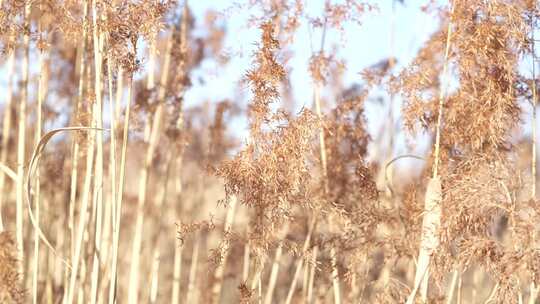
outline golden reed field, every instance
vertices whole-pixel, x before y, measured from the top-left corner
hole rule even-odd
[[[232,1],[226,10],[194,14],[192,7],[203,2],[166,0],[0,0],[0,303],[190,303],[287,303],[540,303],[540,204],[537,191],[537,138],[538,62],[535,47],[540,38],[537,0],[321,0],[314,14],[314,0],[266,0]],[[412,25],[398,24],[393,17],[412,5],[437,19],[437,25],[408,62],[400,61],[395,29]],[[242,92],[229,98],[197,99],[191,90],[205,79],[206,63],[213,62],[219,75],[239,55],[250,61],[239,79],[227,79],[231,91]],[[391,49],[373,49],[372,41],[358,40],[364,19],[389,15],[390,32],[381,30],[374,34],[390,41]],[[225,50],[227,38],[238,34],[226,26],[241,16],[246,20],[242,26],[256,32],[255,39],[245,38],[255,51],[241,54]],[[360,68],[339,53],[354,44],[371,54],[390,54],[382,60]],[[300,28],[309,28],[311,52],[305,67],[294,66]],[[309,86],[292,81],[291,70],[300,70]],[[382,115],[369,114],[374,106],[386,109]],[[345,71],[354,71],[352,82],[343,80]]]

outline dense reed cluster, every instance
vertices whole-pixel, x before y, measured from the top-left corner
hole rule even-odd
[[[338,51],[353,42],[349,28],[362,29],[364,20],[381,12],[378,1],[324,1],[315,16],[309,1],[266,0],[234,3],[224,12],[208,11],[202,19],[191,11],[189,1],[119,0],[0,0],[0,284],[0,303],[337,303],[537,303],[540,290],[540,202],[537,197],[537,42],[539,10],[535,0],[452,0],[447,3],[424,1],[422,12],[437,17],[438,26],[410,62],[399,62],[399,49],[367,67],[352,66]],[[259,36],[242,79],[230,79],[229,85],[245,94],[198,101],[190,89],[214,78],[205,76],[209,64],[225,72],[239,54],[226,50],[227,19],[242,16]],[[297,85],[291,78],[296,40],[304,28],[310,29],[311,54],[302,70],[312,87],[300,88],[305,100],[295,100]],[[368,115],[370,107],[384,107],[384,118]],[[394,0],[392,16],[410,2]],[[414,147],[428,142],[426,154],[419,154]],[[347,70],[356,72],[352,82],[344,81]],[[408,172],[397,169],[412,158]],[[376,33],[394,38],[395,23],[391,33]]]

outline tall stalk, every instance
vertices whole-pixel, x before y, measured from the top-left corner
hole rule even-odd
[[[47,88],[46,89],[47,77],[45,63],[45,50],[40,48],[39,53],[39,68],[40,68],[38,84],[38,95],[36,113],[35,145],[38,145],[42,134],[42,110]],[[34,235],[34,255],[33,257],[34,263],[32,279],[32,300],[34,304],[38,303],[37,294],[38,296],[39,259],[39,231],[35,228]],[[36,226],[39,226],[40,216],[40,171],[38,167],[36,170],[34,191],[35,191],[34,201],[35,203],[34,207],[36,223]],[[41,39],[47,39],[42,37],[43,26],[42,25],[42,18],[40,15],[39,20],[38,31]],[[40,10],[40,14],[42,14],[42,4],[39,5]]]
[[[180,295],[181,279],[182,261],[183,246],[178,239],[174,243],[175,248],[174,251],[173,274],[171,293],[171,304],[179,303]]]
[[[122,144],[118,186],[118,197],[116,198],[115,215],[116,221],[113,227],[114,231],[113,236],[113,240],[111,274],[111,278],[109,290],[109,304],[115,303],[117,298],[117,291],[118,283],[117,285],[118,267],[118,258],[120,235],[121,219],[123,200],[124,195],[123,195],[125,183],[125,174],[126,160],[128,140],[129,124],[131,104],[133,84],[133,76],[131,73],[128,78],[127,95],[127,102],[125,110],[123,128]],[[121,96],[120,91],[124,88],[118,88],[117,97]],[[119,75],[123,74],[121,69],[119,69]],[[119,103],[118,97],[115,103]]]
[[[200,243],[200,234],[201,233],[197,232],[195,238],[194,236],[193,245],[191,263],[188,280],[186,299],[185,303],[198,303],[198,299],[196,295],[197,276],[198,266],[199,253]]]
[[[220,252],[220,256],[222,257],[221,265],[218,266],[214,273],[214,283],[211,289],[212,296],[211,303],[217,304],[220,302],[222,286],[223,284],[224,278],[223,278],[226,265],[227,265],[229,246],[229,241],[225,240],[225,244],[219,248]],[[231,231],[232,229],[236,207],[237,202],[237,198],[233,197],[230,203],[226,214],[224,226],[223,231],[223,238],[226,239]]]
[[[317,269],[317,265],[316,265],[318,250],[318,246],[315,246],[312,253],[312,258],[309,279],[307,297],[307,304],[313,303],[313,291],[315,278],[315,274]]]
[[[182,268],[182,257],[184,246],[177,240],[175,240],[174,245],[173,279],[172,281],[171,302],[173,304],[179,303],[180,299],[181,278]],[[174,161],[174,165],[176,172],[174,180],[174,191],[173,196],[177,202],[181,202],[183,192],[182,181],[183,155],[184,151],[182,147]],[[181,24],[180,29],[180,50],[184,57],[180,64],[185,65],[185,59],[187,54],[188,6],[188,1],[186,0],[183,7]],[[183,109],[179,109],[179,114],[176,123],[176,127],[178,131],[182,131],[184,127]],[[179,216],[178,207],[171,208],[175,211],[176,216]],[[179,69],[181,73],[185,71],[184,66]]]
[[[73,303],[76,292],[76,285],[80,264],[83,264],[80,269],[84,269],[84,261],[80,260],[83,253],[83,238],[87,227],[88,209],[90,205],[91,187],[93,172],[95,141],[95,132],[89,132],[88,139],[88,143],[86,159],[86,170],[84,178],[83,187],[80,202],[80,213],[76,229],[74,253],[72,259],[72,268],[69,283],[69,287],[67,290],[67,303]],[[81,279],[86,276],[81,275]]]
[[[83,244],[85,231],[89,231],[87,225],[87,221],[92,193],[91,187],[94,174],[94,163],[97,137],[95,132],[89,132],[88,137],[88,142],[86,154],[86,168],[80,202],[80,212],[76,230],[74,251],[72,259],[72,269],[69,282],[69,287],[67,291],[67,303],[73,303],[76,293],[76,285],[79,272],[79,266],[81,269],[81,282],[85,279],[86,265],[84,259],[80,260],[83,255]],[[95,78],[94,87],[96,99],[89,107],[92,117],[92,126],[96,127],[101,114],[97,112],[101,112],[101,67],[95,69]],[[94,17],[94,30],[96,30],[95,20],[97,12],[97,7],[96,0],[92,1],[92,10]],[[94,42],[99,46],[99,42],[95,38]],[[83,294],[79,292],[80,298]],[[96,167],[101,164],[96,163]],[[99,60],[99,57],[94,59]]]
[[[171,294],[171,304],[175,304],[180,302],[180,298],[182,266],[182,259],[184,247],[180,240],[176,239],[173,243],[174,247],[174,255],[172,283]],[[180,153],[180,156],[176,159],[174,167],[175,169],[174,194],[173,196],[177,202],[181,202],[182,190],[182,178],[181,174],[182,170],[182,153]],[[172,204],[172,210],[174,210],[176,215],[179,216],[179,212],[176,211],[177,207]],[[181,119],[179,119],[178,124],[181,128],[183,123]],[[177,229],[175,225],[173,229]],[[172,233],[176,233],[176,231],[172,231]]]
[[[321,122],[321,126],[319,132],[319,147],[324,187],[324,192],[325,196],[329,194],[329,192],[327,162],[325,135],[324,128],[322,124],[323,118],[321,103],[321,91],[322,79],[314,79],[315,82],[314,87],[314,100],[317,116]],[[334,299],[334,303],[339,304],[341,303],[341,295],[339,278],[339,274],[337,266],[337,253],[334,246],[332,244],[331,251],[331,261],[332,273],[331,271]],[[324,52],[325,39],[326,35],[326,20],[322,33],[319,56],[323,56]],[[330,225],[334,225],[331,220]]]
[[[179,303],[180,299],[181,278],[182,268],[182,259],[183,251],[184,247],[179,240],[175,240],[174,245],[174,253],[173,276],[172,285],[171,304]],[[179,151],[178,150],[179,154],[174,163],[176,174],[174,184],[174,194],[173,196],[177,202],[181,202],[182,194],[183,190],[182,183],[182,175],[183,155],[183,151]],[[179,130],[183,130],[183,113],[180,111],[176,126]],[[177,207],[173,207],[172,209],[175,210],[175,215],[179,216],[179,212],[176,212]]]
[[[302,268],[304,265],[304,261],[303,256],[309,248],[316,223],[317,213],[311,221],[308,232],[305,239],[302,250],[302,255],[301,257],[298,258],[296,263],[295,270],[292,281],[289,287],[288,293],[285,302],[287,304],[291,304],[294,293],[295,292],[297,283],[300,278]]]
[[[4,115],[2,127],[2,137],[0,157],[0,162],[5,165],[8,157],[9,147],[10,130],[11,131],[13,99],[13,88],[15,73],[15,50],[11,50],[8,56],[7,71],[9,76],[8,85],[6,95],[6,99],[4,109]],[[5,172],[0,172],[0,231],[4,230],[3,218],[2,211],[2,207],[4,203],[6,191],[5,192],[6,176]]]
[[[29,65],[30,49],[30,23],[31,1],[25,1],[24,16],[23,52],[21,86],[21,99],[19,105],[18,141],[17,150],[17,174],[16,197],[16,233],[17,245],[19,249],[19,253],[18,257],[20,261],[24,261],[24,219],[23,215],[24,211],[24,176],[25,154],[26,128],[26,111],[28,100]]]
[[[69,256],[74,257],[75,253],[75,213],[77,193],[78,183],[79,161],[79,154],[80,146],[79,142],[76,138],[72,143],[71,152],[71,159],[70,190],[69,201],[68,228],[70,232],[69,252]],[[86,60],[86,45],[88,25],[87,19],[89,6],[87,1],[82,2],[83,14],[82,36],[78,51],[78,89],[78,94],[73,110],[72,117],[77,117],[81,110],[83,104],[85,93],[85,79],[87,71]],[[70,278],[68,269],[66,269],[65,286],[68,286]],[[63,297],[63,303],[67,303],[67,297]]]
[[[162,118],[163,106],[162,102],[158,101],[159,103],[152,119],[149,118],[145,126],[144,138],[147,145],[147,149],[146,154],[139,178],[138,194],[137,213],[133,236],[131,255],[131,259],[129,281],[128,304],[134,304],[138,303],[140,274],[140,261],[143,232],[143,227],[145,215],[144,209],[146,204],[146,197],[148,193],[147,189],[150,171],[158,140],[159,131]],[[150,51],[149,66],[147,82],[147,89],[152,90],[155,86],[155,80],[154,71],[156,56],[156,37],[155,35],[150,43]]]
[[[111,215],[110,230],[107,237],[110,243],[110,247],[107,252],[112,255],[114,244],[114,238],[116,223],[118,220],[118,215],[116,214],[117,194],[117,156],[116,147],[117,113],[115,107],[115,96],[113,92],[113,86],[112,75],[113,71],[110,52],[109,51],[107,61],[109,100],[109,110],[111,114],[110,128],[111,130],[110,134],[109,161],[109,176],[111,191],[110,190],[109,202]],[[112,267],[109,267],[109,281],[114,276]],[[122,77],[119,73],[118,78]]]
[[[277,247],[272,265],[269,279],[268,286],[266,290],[266,294],[264,300],[264,304],[271,304],[272,302],[273,297],[278,277],[280,263],[283,251],[283,243],[280,242]],[[288,228],[286,226],[285,231],[285,235]]]
[[[161,251],[160,247],[161,243],[162,227],[162,223],[157,223],[157,228],[156,230],[151,263],[149,280],[150,284],[149,299],[149,303],[157,303],[158,294],[159,286],[159,279],[161,260]],[[170,176],[170,160],[172,157],[172,155],[168,154],[165,162],[166,164],[164,168],[165,171],[164,178],[158,193],[156,196],[156,204],[155,206],[158,211],[159,216],[158,219],[161,219],[163,215],[166,208],[164,207],[167,195],[169,178]]]
[[[158,222],[156,245],[153,250],[152,256],[151,281],[150,302],[155,303],[157,295],[157,289],[159,281],[159,276],[160,258],[161,254],[159,245],[159,241],[161,233],[161,226]],[[173,37],[174,33],[171,33],[167,39],[164,62],[163,61],[162,71],[160,79],[160,85],[158,95],[158,100],[163,103],[166,94],[171,60],[171,51],[173,43]],[[160,210],[160,212],[164,209],[163,205],[164,201],[167,196],[167,186],[169,179],[169,170],[171,161],[173,157],[173,149],[169,149],[166,158],[165,164],[166,176],[163,180],[160,192],[156,201],[156,210]],[[157,219],[161,219],[161,215],[160,217]]]
[[[531,175],[532,179],[531,192],[531,200],[536,202],[537,198],[536,194],[537,180],[536,172],[537,160],[536,143],[537,145],[537,128],[536,124],[537,116],[537,98],[536,75],[535,41],[535,19],[533,14],[531,14],[531,32],[532,54],[532,127],[531,160]],[[531,281],[530,286],[529,304],[534,304],[538,296],[539,290],[534,281]],[[533,246],[536,246],[536,239],[533,231]],[[536,1],[533,1],[533,11],[536,12]]]
[[[439,244],[438,229],[440,225],[442,193],[441,183],[439,174],[440,150],[440,142],[442,121],[443,107],[445,99],[445,91],[448,81],[447,72],[451,38],[452,32],[452,24],[451,19],[448,22],[443,69],[442,80],[439,88],[438,113],[435,138],[433,171],[432,178],[429,180],[426,191],[420,248],[417,261],[418,261],[416,271],[414,282],[414,287],[407,300],[407,304],[413,303],[417,292],[420,291],[420,295],[423,302],[427,302],[427,298],[429,275],[429,266],[432,253],[436,249]],[[449,18],[453,18],[451,13]]]
[[[99,274],[101,262],[99,255],[101,254],[101,245],[103,217],[103,136],[102,132],[97,132],[96,137],[96,146],[95,169],[93,196],[96,203],[94,206],[96,215],[95,220],[95,228],[92,270],[91,277],[90,303],[94,304],[97,300]],[[97,22],[98,22],[97,0],[94,0],[92,8],[93,24],[93,37],[95,81],[94,86],[96,100],[93,113],[94,126],[101,129],[103,128],[102,109],[103,104],[102,99],[102,69],[103,55],[104,33],[99,30]]]

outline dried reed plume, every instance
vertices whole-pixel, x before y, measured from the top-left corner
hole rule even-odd
[[[241,1],[221,10],[201,12],[204,2],[192,7],[188,1],[112,0],[0,0],[0,128],[0,303],[286,303],[536,303],[540,292],[540,202],[537,197],[538,5],[533,0],[478,0],[426,1],[422,6],[411,1],[307,1],[293,0]],[[399,23],[406,16],[430,18],[436,25],[425,41],[416,41],[418,50],[409,61],[401,35],[423,36]],[[375,34],[389,49],[374,48],[357,33],[372,30],[375,18],[385,23]],[[347,58],[350,48],[364,52]]]

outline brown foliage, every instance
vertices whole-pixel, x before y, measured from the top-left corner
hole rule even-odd
[[[17,249],[15,240],[11,233],[7,232],[0,232],[0,303],[15,304],[24,303],[25,295],[22,283],[22,277],[19,271],[19,262],[17,258]]]

